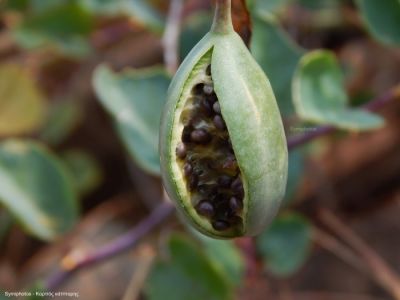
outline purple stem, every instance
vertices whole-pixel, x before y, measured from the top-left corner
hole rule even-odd
[[[94,253],[88,254],[85,258],[78,262],[76,264],[71,270],[60,270],[49,277],[44,284],[45,290],[51,291],[55,289],[74,274],[83,268],[89,267],[130,249],[138,242],[138,240],[144,236],[168,217],[174,210],[174,206],[168,202],[163,202],[147,217],[131,230],[105,245],[97,249]]]
[[[135,227],[123,235],[108,243],[98,249],[93,253],[88,254],[85,258],[75,264],[74,268],[67,270],[60,270],[53,274],[45,281],[44,285],[45,289],[50,291],[55,289],[77,272],[82,269],[102,262],[107,259],[117,255],[132,248],[138,241],[152,230],[174,212],[174,206],[168,202],[163,202],[147,217],[143,220]],[[308,142],[316,138],[335,131],[335,127],[331,126],[320,126],[315,131],[300,135],[290,137],[287,142],[289,151]],[[376,111],[392,100],[400,97],[400,84],[362,107],[370,111]]]

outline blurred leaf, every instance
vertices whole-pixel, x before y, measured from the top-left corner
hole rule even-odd
[[[52,145],[57,145],[63,142],[79,124],[83,117],[83,113],[80,106],[75,101],[66,100],[54,103],[50,109],[46,123],[42,129],[40,136],[41,139]]]
[[[4,210],[0,210],[0,247],[7,236],[9,231],[12,226],[13,222],[13,220],[11,216],[8,212]]]
[[[297,65],[303,51],[288,37],[271,16],[253,17],[253,33],[250,48],[255,59],[260,65],[268,77],[270,81],[282,114],[286,116],[293,114],[294,110],[292,102],[291,87],[292,78]]]
[[[161,112],[164,104],[169,83],[169,78],[164,70],[160,68],[154,68],[142,70],[127,70],[119,74],[115,73],[106,66],[99,66],[94,73],[94,87],[100,101],[112,116],[116,122],[117,127],[121,137],[130,153],[139,166],[150,173],[158,175],[160,171],[159,163],[158,144],[158,137]]]
[[[159,261],[155,264],[151,273],[146,283],[144,291],[148,298],[152,300],[184,300],[188,299],[195,300],[214,300],[231,299],[232,294],[229,286],[227,282],[215,268],[208,258],[199,248],[194,242],[178,235],[175,235],[170,238],[169,244],[170,258],[168,261]]]
[[[88,153],[82,150],[75,149],[71,149],[64,152],[62,156],[66,164],[69,169],[74,181],[76,189],[81,195],[85,195],[96,189],[100,184],[102,180],[102,173],[101,168],[97,161]]]
[[[164,30],[164,20],[160,13],[145,0],[81,0],[82,5],[88,8],[89,10],[99,14],[112,15],[127,15],[133,17],[137,21],[150,28],[150,29],[160,33]]]
[[[6,10],[14,10],[23,11],[27,9],[29,5],[29,0],[13,0],[11,1],[5,1],[5,2],[3,5],[2,1],[0,1],[0,10],[2,7],[2,5],[6,6],[3,8]],[[4,0],[3,1],[4,3]]]
[[[287,184],[285,196],[284,201],[284,205],[289,205],[293,199],[297,191],[302,179],[303,174],[304,176],[305,158],[305,154],[303,149],[296,149],[289,152],[289,166]]]
[[[371,0],[357,0],[356,2],[367,25],[368,29],[375,38],[383,43],[390,45],[400,45],[400,0],[387,0],[383,1]]]
[[[64,5],[69,2],[77,2],[74,0],[31,0],[29,1],[31,10],[35,13],[39,13],[58,6]]]
[[[294,1],[295,0],[247,0],[248,5],[250,9],[254,15],[263,16],[273,13],[278,13],[282,11],[287,5]]]
[[[341,2],[341,0],[321,0],[317,1],[313,0],[296,0],[300,5],[308,9],[313,10],[330,9],[334,9],[340,6]]]
[[[11,212],[27,231],[40,238],[47,240],[53,239],[58,235],[68,231],[74,224],[78,216],[77,198],[70,178],[61,162],[45,148],[38,143],[25,141],[13,140],[9,140],[0,144],[0,202]]]
[[[4,64],[0,66],[0,136],[7,136],[31,133],[40,127],[44,118],[47,104],[44,98],[29,73],[19,65],[13,64]]]
[[[219,270],[224,277],[226,277],[229,282],[232,286],[239,286],[243,278],[245,265],[244,266],[244,261],[239,251],[235,246],[233,242],[229,241],[222,240],[218,240],[208,237],[189,227],[190,232],[199,240],[201,241],[204,246],[204,249],[208,257],[217,270]]]
[[[283,213],[275,219],[269,228],[257,238],[257,247],[264,259],[265,267],[276,276],[282,277],[286,277],[291,275],[300,269],[305,262],[309,255],[312,243],[312,228],[307,219],[300,215],[295,213]]]
[[[21,46],[29,49],[47,45],[54,45],[65,54],[75,56],[82,56],[87,55],[90,51],[90,46],[87,39],[93,28],[94,22],[92,15],[78,4],[73,1],[61,5],[52,7],[46,10],[26,18],[23,21],[14,31],[14,35],[17,41]]]
[[[182,61],[191,50],[201,39],[210,29],[210,24],[212,23],[213,15],[209,12],[200,11],[202,12],[194,13],[185,18],[182,27],[182,32],[180,38],[180,55]]]
[[[321,124],[327,124],[335,126],[339,128],[353,130],[366,130],[382,127],[385,121],[378,115],[359,109],[352,109],[348,107],[348,99],[343,82],[343,75],[335,56],[330,51],[317,50],[304,55],[299,64],[293,80],[293,97],[295,108],[297,113],[303,120]]]

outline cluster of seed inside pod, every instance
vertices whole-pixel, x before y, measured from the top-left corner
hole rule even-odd
[[[221,109],[217,96],[214,92],[210,64],[204,71],[204,79],[192,88],[190,97],[185,104],[180,118],[183,128],[181,139],[177,146],[176,151],[177,158],[185,179],[187,187],[190,193],[192,204],[199,215],[203,217],[208,218],[213,228],[218,231],[224,231],[242,225],[242,217],[244,190],[239,168],[233,151],[228,131],[221,113]]]

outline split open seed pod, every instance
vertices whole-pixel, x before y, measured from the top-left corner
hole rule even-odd
[[[176,205],[183,218],[204,234],[217,238],[229,238],[247,235],[256,235],[265,228],[275,215],[285,191],[287,177],[288,159],[286,139],[278,107],[269,81],[251,55],[241,39],[233,30],[230,12],[230,0],[218,0],[212,29],[193,49],[181,65],[170,85],[161,123],[160,140],[161,169],[163,182],[167,192]]]

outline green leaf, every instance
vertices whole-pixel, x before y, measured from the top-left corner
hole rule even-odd
[[[284,202],[285,205],[289,205],[293,199],[296,193],[301,182],[302,177],[304,173],[305,161],[305,154],[303,149],[296,149],[289,152],[289,166],[287,184]]]
[[[75,149],[71,149],[66,151],[62,155],[63,159],[69,169],[75,184],[76,189],[80,195],[85,195],[96,189],[100,184],[102,180],[102,172],[100,166],[96,160],[88,153],[82,150]]]
[[[205,251],[212,264],[214,264],[215,268],[220,271],[222,275],[226,278],[233,287],[239,286],[242,281],[245,267],[243,258],[238,250],[233,243],[234,242],[229,241],[212,239],[202,234],[198,234],[196,233],[196,237],[200,239],[204,246]]]
[[[70,178],[61,162],[43,146],[38,143],[18,140],[8,140],[0,143],[0,202],[11,212],[27,231],[42,239],[49,240],[69,230],[74,224],[78,216],[78,209],[77,198]]]
[[[317,50],[304,55],[299,64],[293,80],[293,98],[296,111],[299,116],[305,121],[321,124],[327,124],[335,126],[339,128],[353,130],[367,130],[382,127],[385,121],[379,116],[361,109],[352,109],[348,107],[348,99],[343,82],[343,74],[333,53],[321,50]]]
[[[200,12],[191,14],[185,19],[182,28],[182,32],[180,38],[180,55],[182,61],[192,49],[203,37],[210,29],[210,25],[214,16],[209,12],[200,11]]]
[[[162,68],[154,68],[142,70],[128,70],[118,74],[115,73],[106,66],[101,66],[96,69],[94,76],[94,88],[101,103],[105,107],[115,120],[119,133],[128,150],[138,165],[146,171],[156,175],[160,173],[158,146],[158,137],[161,113],[165,100],[170,79]]]
[[[83,114],[81,106],[76,102],[68,100],[56,102],[50,109],[46,123],[43,127],[41,133],[39,137],[47,143],[53,145],[57,145],[63,142],[72,132],[79,124],[83,118]]]
[[[0,1],[0,10],[4,4],[5,7],[3,8],[6,10],[10,10],[23,11],[27,9],[29,5],[29,0],[18,0],[6,1],[2,0],[4,1]]]
[[[249,6],[252,13],[256,15],[263,16],[267,14],[276,13],[280,13],[286,6],[292,2],[294,1],[292,0],[247,0]]]
[[[271,16],[257,17],[252,18],[253,24],[253,33],[250,48],[255,59],[260,65],[268,77],[270,81],[280,109],[282,114],[286,116],[293,114],[294,110],[292,102],[291,88],[291,83],[293,75],[299,60],[302,54],[303,50],[298,46],[288,37]]]
[[[169,245],[170,257],[169,261],[158,261],[154,266],[144,288],[145,293],[150,300],[184,300],[188,299],[195,300],[205,300],[203,299],[216,300],[231,299],[232,292],[228,284],[205,255],[194,242],[178,235],[175,235],[170,238]]]
[[[4,240],[7,236],[11,228],[13,223],[13,219],[9,213],[7,211],[3,210],[0,209],[0,246],[2,246]]]
[[[366,23],[368,29],[373,36],[379,41],[385,44],[395,46],[400,44],[400,0],[387,0],[383,1],[371,0],[357,0],[356,2],[361,12],[363,18]]]
[[[307,219],[300,215],[295,213],[284,213],[277,217],[266,231],[257,237],[257,247],[264,259],[266,269],[276,276],[281,277],[286,277],[292,275],[302,267],[309,255],[312,243],[312,228]]]
[[[126,15],[132,17],[137,21],[148,27],[152,30],[156,32],[161,33],[164,28],[164,19],[158,11],[150,4],[145,0],[81,0],[81,4],[87,8],[91,11],[98,14],[111,15]]]
[[[91,50],[87,39],[93,28],[94,22],[92,15],[80,5],[73,1],[63,5],[55,6],[26,18],[14,31],[14,35],[16,40],[21,46],[29,49],[43,46],[52,45],[63,52],[65,54],[79,57],[89,54]]]
[[[30,11],[31,11],[34,13],[38,13],[43,12],[51,8],[53,8],[59,6],[65,5],[66,3],[76,1],[74,0],[29,0],[30,7]]]
[[[20,66],[15,64],[4,64],[0,66],[0,136],[7,136],[25,134],[31,133],[38,129],[41,125],[45,116],[47,103],[33,80],[30,73]]]
[[[300,5],[308,9],[313,10],[332,9],[337,8],[340,4],[341,0],[321,0],[317,1],[313,0],[296,0]]]

